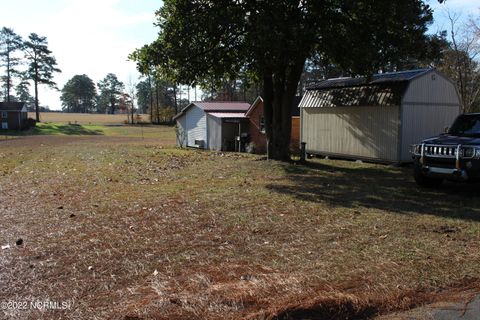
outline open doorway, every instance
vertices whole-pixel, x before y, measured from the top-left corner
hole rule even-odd
[[[224,151],[245,152],[246,145],[248,142],[248,136],[249,124],[247,120],[243,119],[224,119],[222,126],[222,150]]]

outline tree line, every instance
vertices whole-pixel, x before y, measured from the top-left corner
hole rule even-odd
[[[124,83],[119,80],[115,74],[109,73],[96,85],[93,80],[85,74],[73,76],[64,86],[61,90],[61,95],[60,99],[62,103],[62,111],[72,113],[108,113],[113,114],[119,109],[129,110],[133,104],[128,94],[124,91],[125,87]],[[100,93],[97,95],[97,86]]]
[[[90,77],[84,74],[73,76],[64,86],[61,91],[62,112],[79,113],[108,113],[113,114],[118,112],[131,114],[131,119],[134,119],[133,113],[149,114],[151,122],[156,123],[161,123],[170,122],[174,115],[189,103],[188,93],[181,87],[176,86],[170,82],[157,78],[141,78],[138,83],[131,80],[126,84],[119,80],[115,74],[110,73],[106,75],[107,76],[96,84]]]
[[[39,100],[38,89],[39,85],[46,85],[52,88],[56,88],[56,84],[53,80],[54,74],[62,71],[57,66],[56,60],[52,53],[48,48],[48,43],[47,38],[34,33],[29,34],[28,38],[24,40],[10,28],[4,27],[0,30],[0,66],[4,72],[0,77],[0,85],[2,92],[0,98],[5,102],[20,101],[34,103],[36,115],[36,120],[39,121]],[[34,96],[32,97],[30,93],[30,85],[33,83],[34,89]]]

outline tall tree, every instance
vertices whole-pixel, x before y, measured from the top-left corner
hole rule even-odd
[[[6,74],[2,79],[4,83],[5,89],[5,95],[4,100],[8,102],[11,98],[11,89],[13,85],[12,80],[12,76],[18,75],[18,71],[16,68],[21,62],[19,57],[15,55],[16,52],[22,50],[23,46],[23,42],[21,37],[15,33],[12,29],[4,27],[0,30],[0,66],[5,68]]]
[[[136,85],[136,89],[137,103],[141,113],[146,114],[151,106],[151,88],[149,83],[148,80],[142,80]]]
[[[127,83],[127,93],[130,99],[129,98],[129,103],[128,107],[129,111],[131,124],[134,124],[134,120],[135,104],[137,99],[136,90],[137,83],[138,82],[134,81],[130,76]]]
[[[450,23],[449,27],[450,41],[450,45],[444,52],[442,61],[438,64],[438,68],[445,73],[455,81],[462,101],[462,108],[463,112],[469,112],[480,111],[480,67],[478,59],[480,55],[480,39],[479,26],[476,21],[472,19],[468,22],[462,22],[461,15],[455,12],[447,11],[447,15]]]
[[[139,55],[141,65],[152,64],[161,72],[176,82],[192,85],[202,78],[219,78],[236,79],[239,72],[245,69],[255,74],[262,81],[266,130],[269,159],[289,160],[289,151],[291,127],[291,107],[306,60],[316,53],[324,56],[351,75],[370,75],[381,66],[397,61],[401,56],[420,54],[419,45],[425,42],[427,26],[432,20],[432,9],[422,0],[403,0],[395,1],[373,0],[273,0],[255,1],[221,0],[217,1],[165,0],[162,8],[156,12],[160,32],[158,39],[151,44],[143,56]]]
[[[61,91],[62,93],[60,98],[62,102],[62,109],[67,112],[88,113],[95,111],[96,87],[94,81],[84,74],[82,75],[76,75],[69,80],[67,82],[64,86]]]
[[[109,111],[109,113],[114,114],[124,89],[124,84],[120,81],[118,79],[116,75],[110,72],[105,78],[98,83],[98,87],[100,92],[99,103],[99,111]]]
[[[28,38],[28,40],[24,43],[26,56],[29,63],[27,72],[26,73],[27,78],[33,81],[34,85],[35,110],[36,114],[36,120],[40,122],[39,112],[38,86],[42,84],[49,86],[50,88],[57,89],[56,84],[53,80],[54,73],[62,71],[57,68],[57,63],[55,58],[52,53],[48,48],[47,38],[40,36],[35,33],[31,33]]]

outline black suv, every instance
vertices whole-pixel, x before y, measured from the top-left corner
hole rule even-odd
[[[412,150],[414,161],[414,178],[418,185],[425,186],[436,186],[441,184],[444,179],[460,181],[473,181],[480,180],[480,113],[473,113],[459,115],[447,133],[429,139],[423,140],[421,144],[413,145]]]

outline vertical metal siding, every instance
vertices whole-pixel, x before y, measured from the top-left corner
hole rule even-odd
[[[206,132],[207,126],[206,115],[204,111],[198,107],[194,105],[187,110],[186,113],[187,142],[187,146],[192,147],[200,147],[195,144],[195,140],[203,140],[207,145],[207,139]]]
[[[460,105],[460,101],[455,86],[442,75],[434,70],[422,76],[411,81],[407,90],[402,100],[405,104],[419,103],[436,104],[441,104]]]
[[[398,148],[399,107],[380,107],[362,107],[302,108],[302,136],[308,150],[313,153],[327,153],[355,157],[367,158],[385,161],[397,162]]]
[[[411,155],[409,151],[410,145],[418,143],[422,140],[439,134],[443,132],[445,127],[451,126],[452,123],[459,113],[458,107],[452,106],[424,105],[403,105],[402,141],[402,149],[401,162],[411,162],[412,160]]]
[[[177,119],[177,138],[176,136],[177,142],[177,146],[181,147],[185,147],[187,142],[188,134],[187,136],[186,125],[186,116],[184,115]]]
[[[207,116],[208,139],[208,144],[207,148],[211,150],[221,151],[222,147],[222,120],[218,118],[208,115]]]
[[[403,100],[402,111],[402,141],[401,162],[408,162],[413,161],[409,152],[409,148],[411,144],[417,143],[426,138],[437,135],[443,132],[445,127],[450,126],[460,111],[460,100],[454,84],[449,81],[436,71],[432,71],[423,76],[416,79],[411,82]]]

